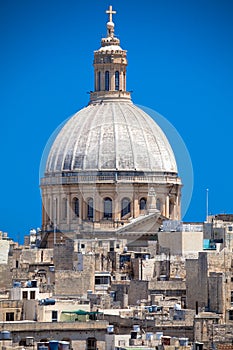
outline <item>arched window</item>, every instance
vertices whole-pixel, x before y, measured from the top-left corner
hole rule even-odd
[[[161,211],[161,201],[158,197],[156,200],[156,209],[160,211]]]
[[[140,210],[146,210],[146,206],[147,202],[146,198],[142,198],[141,197],[140,202],[139,204]]]
[[[117,90],[118,92],[119,88],[119,71],[116,71],[115,74],[115,90]]]
[[[62,218],[65,219],[67,218],[67,199],[65,198],[63,198],[62,209]]]
[[[97,88],[98,91],[102,90],[101,89],[101,73],[99,70],[98,75]]]
[[[78,217],[79,217],[79,199],[75,197],[73,200],[73,211],[75,216]]]
[[[131,212],[131,204],[129,199],[127,198],[123,198],[121,204],[121,217],[123,217]]]
[[[104,199],[104,218],[112,218],[112,202],[111,198],[107,198],[109,197],[105,198]]]
[[[106,71],[105,74],[105,90],[108,91],[109,91],[109,71]]]
[[[88,219],[93,219],[94,216],[93,215],[94,212],[93,207],[93,200],[91,197],[89,200],[88,198],[87,211],[87,215]]]

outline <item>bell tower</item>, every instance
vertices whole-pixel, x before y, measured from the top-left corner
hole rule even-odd
[[[129,100],[130,98],[130,92],[126,92],[126,82],[127,52],[120,47],[120,41],[114,34],[114,30],[115,26],[112,20],[112,16],[117,12],[112,10],[112,6],[109,6],[109,8],[106,12],[109,16],[109,20],[106,25],[107,27],[107,36],[101,40],[101,45],[100,49],[94,52],[94,60],[93,64],[94,68],[94,92],[91,92],[90,97],[90,104],[96,101],[105,100],[111,100],[116,98],[119,99],[119,98]]]

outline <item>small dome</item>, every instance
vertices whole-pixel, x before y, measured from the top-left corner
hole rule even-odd
[[[149,115],[129,101],[118,101],[103,101],[99,103],[92,104],[76,113],[64,126],[57,136],[51,148],[47,161],[45,173],[48,175],[50,173],[74,171],[110,171],[114,170],[123,171],[164,172],[178,173],[175,158],[169,142],[161,129]]]

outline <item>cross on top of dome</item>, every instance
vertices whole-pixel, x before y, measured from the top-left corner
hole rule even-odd
[[[107,36],[113,38],[114,36],[114,24],[112,20],[112,15],[117,13],[113,10],[111,5],[110,5],[108,10],[106,10],[106,12],[109,16],[109,20],[107,24]]]
[[[112,22],[112,15],[117,13],[115,12],[117,11],[112,10],[112,6],[110,5],[108,10],[106,10],[106,14],[109,14],[109,22]]]

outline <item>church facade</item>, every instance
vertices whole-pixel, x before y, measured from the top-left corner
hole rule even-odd
[[[132,102],[130,93],[126,88],[126,78],[127,56],[126,51],[121,48],[119,39],[115,36],[112,16],[115,12],[110,5],[108,12],[107,35],[101,41],[101,47],[94,52],[94,91],[90,91],[90,100],[88,106],[84,108],[71,117],[58,134],[52,145],[47,160],[44,176],[41,180],[42,200],[43,204],[42,215],[42,232],[52,232],[56,230],[66,233],[91,231],[100,232],[116,232],[126,225],[137,223],[149,216],[156,221],[160,217],[176,220],[180,220],[181,196],[181,181],[179,177],[174,153],[164,133],[150,116]]]

